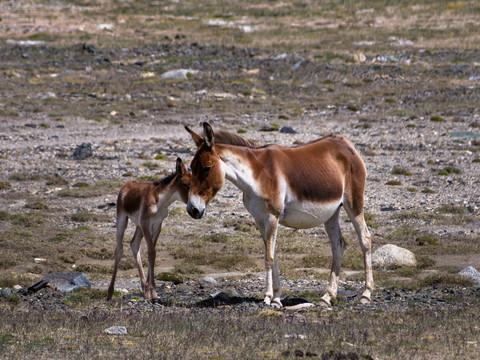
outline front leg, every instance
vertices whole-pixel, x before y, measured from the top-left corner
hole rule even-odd
[[[265,248],[266,285],[265,304],[277,307],[283,307],[280,299],[281,293],[281,287],[277,263],[276,252],[276,237],[278,225],[278,219],[275,215],[270,214],[266,221],[261,221],[257,222],[257,225],[262,234],[264,240]]]

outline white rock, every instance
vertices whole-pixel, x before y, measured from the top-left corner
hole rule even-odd
[[[479,272],[472,266],[468,266],[468,267],[459,272],[458,275],[470,278],[471,279],[477,283],[480,283],[480,272]]]
[[[372,255],[372,264],[374,268],[379,268],[394,269],[400,267],[416,266],[417,262],[414,254],[410,251],[392,244],[387,244],[377,249]]]
[[[115,26],[114,24],[100,24],[98,27],[99,30],[113,30]]]
[[[201,280],[202,282],[213,283],[213,284],[217,283],[217,280],[211,277],[207,276],[205,277]]]
[[[104,332],[111,335],[127,335],[128,333],[126,327],[122,326],[112,326],[112,327],[105,329]]]
[[[197,74],[199,70],[185,69],[177,69],[179,70],[174,70],[168,71],[162,74],[161,77],[163,79],[187,79],[189,75],[187,74],[193,75]]]
[[[288,338],[304,340],[307,339],[307,335],[301,334],[286,334],[285,333],[284,338]]]

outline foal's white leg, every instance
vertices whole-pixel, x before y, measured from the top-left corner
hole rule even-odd
[[[152,294],[152,299],[156,300],[158,296],[156,292],[154,273],[154,271],[155,259],[150,267],[150,260],[148,266],[148,270],[147,283],[149,284]],[[156,258],[156,247],[158,238],[161,231],[162,224],[161,222],[157,228],[153,230],[152,235],[153,233],[152,241],[153,239],[153,251]]]
[[[282,307],[281,299],[281,292],[282,294],[279,272],[277,263],[276,244],[275,246],[276,241],[274,243],[274,257],[273,278],[273,302],[274,304],[278,304],[278,306]],[[275,233],[275,238],[276,239],[276,234]]]
[[[344,240],[340,230],[339,219],[340,206],[335,213],[325,224],[325,229],[329,237],[331,243],[332,257],[332,264],[328,288],[327,291],[321,299],[325,303],[329,306],[331,306],[331,300],[336,298],[337,294],[338,282],[339,279],[344,248]]]
[[[140,227],[137,226],[134,234],[130,243],[130,246],[134,259],[136,265],[138,270],[141,284],[142,292],[146,293],[145,292],[146,288],[146,281],[142,263],[140,249],[141,241],[143,237],[143,233]]]
[[[158,296],[155,289],[154,280],[154,267],[155,263],[156,253],[154,245],[154,241],[152,235],[150,223],[146,220],[141,226],[146,242],[147,247],[148,261],[148,268],[146,286],[146,290],[144,293],[145,299],[156,299]]]

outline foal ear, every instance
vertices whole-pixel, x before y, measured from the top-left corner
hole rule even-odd
[[[188,171],[185,166],[182,160],[178,157],[176,161],[176,173],[181,176],[182,176],[188,172]]]
[[[185,126],[185,130],[186,128],[187,132],[189,132],[197,147],[199,147],[203,144],[204,140],[201,136],[196,133],[187,126]]]
[[[204,122],[203,125],[204,129],[205,141],[206,143],[210,148],[213,147],[214,143],[214,133],[212,127],[206,122]]]

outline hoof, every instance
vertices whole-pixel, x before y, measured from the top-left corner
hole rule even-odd
[[[274,308],[275,308],[279,309],[283,307],[282,303],[281,303],[280,299],[277,298],[273,300],[270,305]]]
[[[325,307],[330,307],[332,306],[329,300],[322,298],[321,297],[319,305],[322,307],[327,308]]]
[[[366,305],[371,303],[371,299],[368,297],[364,295],[362,295],[360,301],[361,304]]]
[[[267,296],[267,297],[264,298],[264,304],[268,306],[270,306],[272,301],[272,300],[271,298]]]

